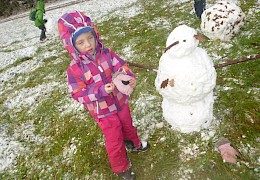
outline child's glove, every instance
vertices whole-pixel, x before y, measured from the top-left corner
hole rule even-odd
[[[133,91],[133,87],[132,89],[129,84],[131,79],[132,79],[132,77],[128,75],[123,72],[117,72],[113,74],[112,81],[120,92],[124,94],[129,96]]]
[[[233,163],[237,163],[236,162],[237,157],[239,157],[239,153],[232,147],[229,140],[225,138],[223,138],[219,140],[216,144],[217,147],[222,157],[225,162]]]

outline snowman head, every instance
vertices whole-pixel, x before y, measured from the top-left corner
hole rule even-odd
[[[188,55],[195,50],[199,43],[199,41],[197,38],[197,34],[196,30],[192,28],[185,25],[180,25],[173,30],[168,37],[166,43],[166,47],[165,53],[170,53],[168,54],[172,57],[180,57]]]

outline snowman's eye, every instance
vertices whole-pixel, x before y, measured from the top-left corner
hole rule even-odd
[[[186,40],[183,40],[183,42],[186,42]]]

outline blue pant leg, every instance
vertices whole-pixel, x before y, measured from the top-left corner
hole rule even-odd
[[[201,18],[201,15],[205,9],[206,5],[206,0],[194,0],[194,5],[196,16],[199,18]]]

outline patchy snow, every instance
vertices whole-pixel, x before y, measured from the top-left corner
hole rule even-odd
[[[129,58],[133,57],[134,54],[133,53],[131,50],[131,46],[129,46],[131,45],[127,46],[121,51],[123,51],[125,55],[124,59],[131,59]]]
[[[124,17],[129,18],[133,17],[142,12],[142,9],[138,6],[132,6],[132,7],[124,9],[120,9],[110,14],[110,15]]]
[[[79,103],[73,99],[69,96],[66,95],[65,102],[62,101],[60,106],[58,108],[59,112],[60,110],[61,116],[64,116],[73,112],[84,111],[85,109],[84,105]]]
[[[42,84],[32,88],[25,88],[18,91],[14,91],[11,95],[10,93],[10,98],[5,102],[4,103],[5,106],[10,109],[14,109],[14,107],[16,111],[20,109],[21,107],[32,106],[38,98],[44,95],[45,94],[49,94],[52,90],[53,88],[57,88],[59,84],[58,82],[51,82],[47,84]]]
[[[46,12],[46,18],[51,20],[53,22],[50,34],[51,32],[56,34],[57,30],[57,21],[60,16],[69,11],[76,10],[82,11],[92,18],[92,21],[95,22],[108,14],[117,10],[117,14],[124,15],[128,14],[126,12],[118,10],[120,8],[127,7],[138,0],[105,0],[107,1],[102,0],[98,1],[90,0],[81,3],[61,8],[52,10]],[[8,27],[8,33],[6,33],[6,28],[0,28],[1,46],[6,45],[4,46],[9,46],[12,42],[17,41],[23,41],[24,44],[28,43],[23,40],[32,38],[36,41],[39,41],[40,30],[34,26],[32,20],[31,22],[27,16],[19,19],[6,22],[0,24],[0,27]],[[131,11],[131,16],[135,16],[134,11]],[[70,2],[68,1],[61,1],[64,2]],[[21,26],[21,22],[24,24]],[[46,35],[48,36],[49,31]]]
[[[190,0],[175,0],[171,1],[172,4],[176,4],[185,3],[189,1]]]
[[[150,27],[157,28],[159,29],[163,27],[164,28],[171,29],[171,25],[170,24],[166,19],[163,19],[159,17],[157,18],[153,21],[147,22],[147,23]]]
[[[15,62],[17,59],[26,57],[31,56],[34,54],[37,49],[37,47],[35,46],[30,46],[28,47],[22,48],[17,50],[13,50],[10,52],[3,52],[0,54],[1,63],[2,63],[1,69],[5,68],[6,66],[11,64]],[[3,51],[8,48],[3,48],[3,50],[1,51]]]
[[[1,125],[0,128],[0,172],[7,168],[11,168],[17,156],[22,152],[29,152],[29,148],[25,146],[21,143],[23,141],[24,142],[33,142],[37,144],[40,144],[48,142],[49,138],[48,137],[44,137],[44,138],[39,136],[34,133],[35,130],[33,121],[27,121],[14,129],[14,131],[11,137],[7,133],[5,125]],[[17,141],[17,139],[20,139],[20,142]]]
[[[0,172],[11,165],[16,157],[16,156],[20,154],[20,151],[24,151],[25,149],[20,143],[15,140],[15,138],[11,137],[8,136],[4,125],[0,126]]]
[[[156,118],[155,120],[156,114],[158,112],[154,111],[150,111],[157,108],[158,108],[159,104],[157,104],[153,101],[156,100],[156,96],[151,95],[147,94],[140,93],[139,96],[139,98],[135,101],[134,106],[134,110],[132,111],[132,115],[134,123],[134,125],[140,127],[140,128],[145,130],[146,131],[142,134],[140,134],[140,135],[143,140],[147,140],[150,134],[151,134],[154,132],[157,122]],[[143,118],[139,118],[140,115]],[[158,125],[161,126],[163,125]]]

